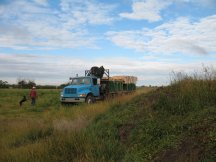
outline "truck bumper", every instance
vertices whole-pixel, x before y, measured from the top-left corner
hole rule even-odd
[[[85,98],[69,98],[63,97],[59,100],[63,103],[72,103],[85,102]]]

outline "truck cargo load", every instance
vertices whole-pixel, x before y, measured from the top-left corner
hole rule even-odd
[[[131,76],[114,76],[110,77],[110,80],[115,80],[113,81],[117,80],[121,80],[125,83],[128,84],[132,83],[136,84],[137,80],[137,77]]]

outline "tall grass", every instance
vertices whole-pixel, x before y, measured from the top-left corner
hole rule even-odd
[[[31,106],[29,100],[24,103],[22,107],[19,107],[19,101],[23,95],[28,95],[28,90],[14,89],[1,89],[0,94],[0,161],[71,161],[77,157],[82,158],[81,154],[86,151],[90,147],[88,142],[86,142],[86,135],[82,132],[97,115],[104,113],[114,106],[126,104],[135,97],[141,93],[146,93],[152,89],[139,89],[136,93],[117,97],[113,99],[90,105],[84,104],[66,106],[62,106],[59,101],[59,97],[60,93],[59,90],[38,90],[39,97],[38,98],[35,106]],[[83,155],[85,158],[86,160],[87,156]]]
[[[216,104],[216,71],[214,68],[204,67],[202,72],[191,75],[179,72],[180,73],[173,73],[173,78],[171,82],[171,85],[164,90],[163,91],[159,91],[160,95],[160,99],[156,106],[154,107],[157,109],[163,109],[165,113],[167,110],[169,113],[182,115],[190,111],[191,111],[202,108],[212,106]]]

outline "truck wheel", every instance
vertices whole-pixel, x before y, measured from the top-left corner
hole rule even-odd
[[[88,95],[86,99],[86,103],[89,104],[95,103],[94,102],[94,97],[92,95]]]

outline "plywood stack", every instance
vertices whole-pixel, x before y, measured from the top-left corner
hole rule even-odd
[[[137,77],[131,76],[114,76],[110,78],[110,80],[114,80],[118,81],[119,80],[124,81],[124,83],[128,84],[132,83],[136,84],[137,80]]]

